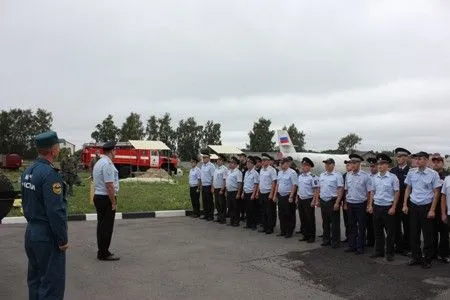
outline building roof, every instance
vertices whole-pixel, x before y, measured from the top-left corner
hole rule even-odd
[[[66,143],[74,146],[76,145],[72,143],[67,141],[66,139],[60,139],[62,144]]]
[[[130,144],[136,149],[141,150],[170,150],[170,149],[164,142],[160,141],[156,141],[136,140],[129,140]]]
[[[239,154],[244,153],[238,148],[233,146],[221,145],[208,145],[208,147],[216,153],[221,154]]]

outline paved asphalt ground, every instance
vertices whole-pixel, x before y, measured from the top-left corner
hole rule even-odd
[[[96,260],[95,222],[70,222],[70,249],[68,253],[67,268],[66,299],[83,300],[168,299],[395,299],[449,299],[450,295],[446,289],[450,287],[450,267],[436,262],[430,270],[405,266],[406,257],[399,257],[392,263],[370,259],[368,252],[364,257],[343,253],[344,247],[336,250],[320,247],[320,241],[310,245],[298,241],[299,236],[288,240],[238,228],[234,228],[187,217],[131,220],[117,220],[111,249],[123,258],[118,262],[100,262]],[[23,248],[23,237],[25,225],[0,225],[0,300],[27,300],[26,273],[26,258]],[[318,234],[322,233],[318,226]]]

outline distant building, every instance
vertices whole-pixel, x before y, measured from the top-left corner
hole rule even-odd
[[[69,149],[70,153],[73,155],[75,152],[75,144],[73,144],[64,139],[63,138],[61,144],[60,142],[60,146],[61,150],[63,148]]]

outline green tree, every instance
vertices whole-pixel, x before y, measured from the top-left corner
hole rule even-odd
[[[97,142],[104,142],[112,140],[117,140],[120,132],[119,128],[116,126],[113,120],[113,117],[110,113],[102,122],[101,124],[97,124],[95,128],[97,129],[95,131],[91,133],[91,138],[92,138]]]
[[[140,140],[144,139],[145,135],[145,132],[144,127],[139,114],[135,113],[132,112],[127,118],[125,122],[124,122],[120,131],[120,141],[136,140]]]
[[[258,121],[253,124],[253,130],[249,132],[249,136],[250,142],[247,146],[248,149],[253,152],[264,152],[273,151],[275,144],[272,140],[276,131],[270,130],[271,120],[261,117]]]
[[[170,149],[174,149],[175,147],[175,141],[174,143],[175,136],[175,132],[172,127],[171,124],[172,119],[169,113],[165,113],[163,117],[159,118],[158,118],[157,122],[158,128],[158,139],[166,144]]]
[[[221,139],[221,124],[219,123],[214,123],[213,121],[209,120],[205,125],[203,131],[202,142],[201,144],[202,148],[207,148],[208,145],[220,145],[222,144]]]
[[[158,140],[159,138],[159,128],[156,116],[152,115],[147,121],[146,131],[147,139],[150,140]]]
[[[190,160],[193,156],[197,156],[199,154],[202,135],[203,126],[197,124],[197,123],[193,117],[190,117],[185,120],[180,120],[176,131],[177,141],[177,150],[182,160]]]
[[[38,109],[36,113],[29,109],[12,109],[8,111],[0,111],[0,153],[16,153],[26,158],[31,158],[35,157],[36,153],[34,145],[34,136],[41,132],[49,130],[52,125],[52,118],[50,113],[42,109]]]
[[[338,150],[343,151],[341,152],[347,153],[351,150],[354,150],[356,145],[361,143],[362,139],[361,137],[354,133],[350,133],[344,137],[341,138],[338,143]]]
[[[52,125],[53,119],[52,113],[45,110],[38,108],[34,116],[34,127],[37,132],[43,132],[48,131],[50,130]]]
[[[293,122],[289,127],[284,126],[283,129],[287,131],[295,148],[296,152],[304,152],[305,140],[304,141],[305,135],[303,131],[299,131]]]

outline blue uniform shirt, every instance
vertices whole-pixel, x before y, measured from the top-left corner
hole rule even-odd
[[[38,158],[34,163],[25,170],[21,177],[21,182],[22,204],[25,217],[28,223],[28,229],[33,240],[38,241],[46,241],[55,240],[60,247],[68,243],[67,224],[67,202],[65,198],[66,187],[62,177],[50,162],[43,158]]]
[[[320,176],[319,180],[320,194],[320,199],[327,202],[331,200],[332,198],[336,198],[338,189],[344,187],[344,183],[343,176],[338,172],[334,171],[330,173],[328,172],[323,172]]]
[[[193,167],[195,168],[191,168],[189,172],[189,185],[192,187],[198,186],[198,181],[201,180],[201,173],[199,168],[197,167]]]
[[[239,186],[242,182],[242,172],[237,168],[236,168],[232,170],[231,169],[227,171],[226,176],[226,187],[227,191],[232,192],[238,191],[239,187]]]
[[[276,169],[271,166],[266,167],[268,168],[262,168],[260,171],[260,181],[259,185],[260,193],[265,194],[270,193],[272,189],[272,186],[273,182],[277,180],[277,174]]]
[[[245,173],[244,178],[244,183],[243,187],[244,193],[252,193],[255,189],[255,185],[259,184],[259,175],[257,171],[253,168],[251,170],[247,170]]]
[[[228,169],[223,165],[221,166],[219,168],[219,166],[215,169],[213,177],[213,187],[216,189],[220,189],[224,187],[224,181],[226,173]]]
[[[399,180],[397,176],[392,173],[388,172],[384,174],[379,173],[373,176],[373,189],[374,197],[373,195],[375,205],[384,206],[391,206],[394,201],[395,192],[400,190]]]
[[[368,193],[371,192],[372,188],[371,178],[370,178],[369,174],[361,170],[360,169],[357,173],[353,172],[349,172],[346,176],[345,189],[347,191],[346,200],[349,203],[353,204],[362,203],[368,200]]]
[[[435,171],[427,167],[422,171],[418,168],[411,169],[406,178],[405,183],[410,186],[412,190],[410,196],[410,200],[413,204],[420,205],[425,205],[429,204],[433,201],[434,195],[434,189],[438,188],[441,186],[439,174]]]
[[[285,196],[289,195],[293,186],[297,185],[297,174],[293,169],[289,168],[285,171],[281,170],[279,171],[277,181],[278,179],[278,192],[281,196]]]
[[[306,173],[301,173],[298,177],[298,189],[297,193],[301,200],[302,199],[309,199],[313,198],[314,194],[314,189],[318,187],[319,187],[319,182],[318,177],[317,177],[310,172]]]
[[[447,176],[444,181],[441,191],[442,194],[446,195],[447,209],[447,215],[449,215],[450,217],[450,176]],[[440,216],[435,216],[438,217]]]
[[[213,184],[213,180],[215,168],[215,166],[210,162],[207,163],[202,165],[200,169],[201,171],[201,178],[202,186],[210,186]]]
[[[93,178],[95,191],[94,194],[99,195],[108,195],[107,189],[105,184],[113,182],[116,195],[119,190],[119,180],[118,171],[111,160],[108,156],[102,156],[98,162],[94,165],[93,174]]]

